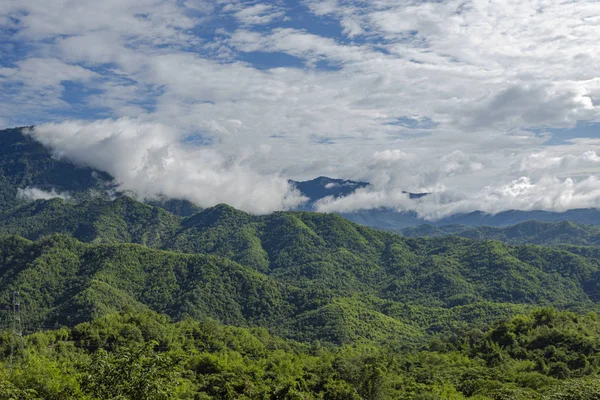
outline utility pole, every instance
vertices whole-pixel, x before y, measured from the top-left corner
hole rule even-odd
[[[18,346],[22,357],[23,361],[25,361],[25,354],[23,337],[21,317],[21,311],[18,291],[14,291],[13,293],[12,328],[11,353],[10,360],[10,370],[13,371],[13,361],[15,357],[15,351],[17,346]]]

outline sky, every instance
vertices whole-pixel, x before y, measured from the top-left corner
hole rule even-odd
[[[571,208],[600,207],[600,29],[600,2],[581,0],[463,0],[459,1],[349,0],[296,1],[158,0],[3,0],[0,4],[0,127],[36,125],[30,134],[53,150],[54,155],[110,172],[123,188],[146,196],[164,195],[189,199],[204,207],[224,202],[249,212],[264,213],[296,207],[304,200],[286,179],[310,179],[321,175],[372,182],[372,186],[343,199],[325,199],[316,206],[321,211],[350,211],[381,207],[413,210],[431,220],[457,212],[480,210],[491,213],[511,209],[564,211]],[[434,193],[417,201],[408,201],[405,191]]]

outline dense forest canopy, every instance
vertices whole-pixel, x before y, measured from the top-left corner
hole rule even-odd
[[[17,353],[12,369],[5,364],[0,367],[0,397],[8,399],[313,399],[474,399],[482,400],[541,399],[556,400],[597,399],[600,395],[600,382],[596,377],[600,367],[600,322],[596,314],[581,315],[544,308],[493,324],[485,330],[473,329],[449,339],[434,339],[420,349],[409,351],[383,345],[363,344],[332,346],[317,341],[301,343],[272,336],[263,328],[239,328],[223,325],[211,319],[196,320],[188,319],[175,323],[157,314],[146,312],[111,314],[73,327],[35,333],[25,338],[26,354]],[[0,338],[0,352],[8,358],[10,334],[4,333]]]

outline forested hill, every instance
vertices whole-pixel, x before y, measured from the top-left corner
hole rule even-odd
[[[278,334],[300,340],[321,340],[336,343],[346,343],[364,340],[417,342],[433,332],[450,332],[458,327],[484,323],[540,304],[580,310],[596,310],[600,295],[600,260],[596,254],[533,246],[512,246],[496,241],[483,241],[461,238],[408,238],[356,225],[336,215],[305,212],[282,212],[256,217],[221,204],[184,218],[124,197],[113,201],[95,200],[74,204],[58,199],[36,201],[20,208],[13,214],[0,221],[0,228],[5,235],[0,244],[3,269],[0,279],[0,302],[8,304],[12,291],[19,289],[31,324],[64,323],[60,315],[68,314],[78,321],[124,308],[147,309],[165,313],[175,318],[210,316],[231,324],[268,327]],[[37,240],[33,242],[13,234]]]

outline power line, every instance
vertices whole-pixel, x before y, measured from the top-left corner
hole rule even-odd
[[[15,358],[15,351],[16,346],[18,346],[24,363],[25,361],[25,351],[24,346],[22,325],[21,316],[21,310],[18,291],[13,291],[12,328],[11,350],[10,363],[10,370],[13,371],[13,362]]]

